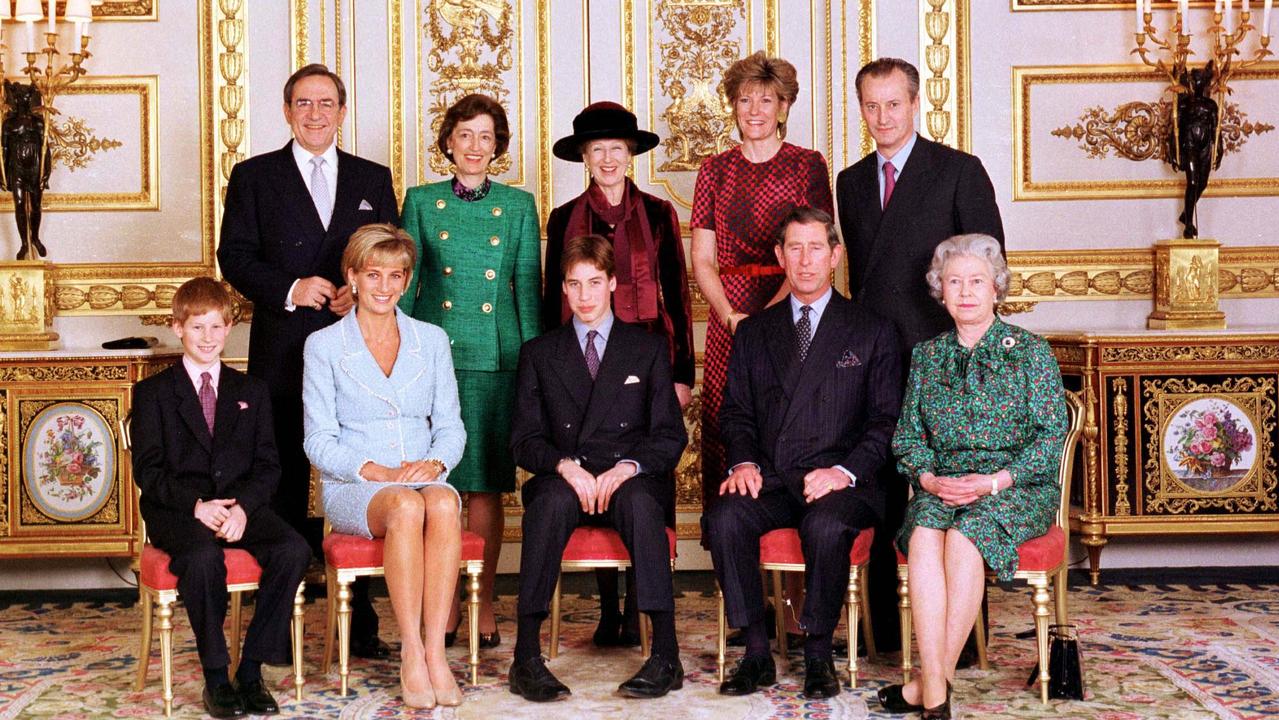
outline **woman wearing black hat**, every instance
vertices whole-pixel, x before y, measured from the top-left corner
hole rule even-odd
[[[638,129],[636,115],[612,101],[590,104],[574,118],[572,135],[559,139],[552,148],[555,156],[566,161],[585,163],[591,179],[587,189],[578,197],[554,209],[548,218],[543,303],[543,326],[548,330],[564,323],[572,316],[561,288],[560,256],[566,239],[594,233],[610,239],[615,251],[617,287],[612,300],[615,317],[669,338],[675,389],[682,408],[689,404],[694,380],[694,359],[691,307],[684,251],[675,210],[671,203],[642,191],[626,175],[632,157],[647,152],[659,143],[658,135]],[[593,640],[598,646],[639,645],[633,595],[628,592],[625,628],[617,611],[617,571],[600,569],[601,619]],[[628,573],[628,589],[633,586],[633,575]],[[673,511],[666,522],[674,524]]]

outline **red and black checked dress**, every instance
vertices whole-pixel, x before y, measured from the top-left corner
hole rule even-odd
[[[698,173],[690,227],[712,230],[716,236],[716,255],[726,296],[734,310],[752,315],[763,309],[785,280],[773,250],[781,220],[794,205],[812,206],[833,214],[833,203],[826,161],[819,152],[784,143],[773,159],[755,164],[744,157],[738,146],[704,161]],[[732,337],[723,321],[712,309],[708,325],[701,396],[703,512],[710,508],[726,475],[725,451],[720,438],[718,418],[722,401]]]

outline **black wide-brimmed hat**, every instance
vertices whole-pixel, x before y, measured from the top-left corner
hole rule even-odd
[[[581,147],[586,142],[603,139],[632,140],[635,144],[634,156],[644,153],[659,145],[660,139],[656,134],[638,129],[637,118],[633,113],[617,103],[605,101],[591,104],[581,111],[573,120],[573,134],[555,141],[551,152],[558,158],[572,162],[582,162]]]

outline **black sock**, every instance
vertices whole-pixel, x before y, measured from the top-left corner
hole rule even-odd
[[[770,655],[767,630],[767,625],[762,619],[751,623],[743,630],[745,637],[745,656],[750,657],[765,657]]]
[[[546,614],[521,615],[517,619],[517,636],[514,651],[514,662],[518,665],[541,655],[540,638],[540,628]]]
[[[651,649],[652,655],[661,657],[671,661],[679,661],[679,652],[675,629],[674,613],[670,611],[655,611],[647,613],[652,623],[652,644]]]
[[[831,659],[833,650],[832,647],[833,633],[818,634],[808,633],[804,645],[804,654],[806,658],[810,658]]]
[[[236,681],[240,684],[256,682],[261,681],[262,677],[261,672],[261,662],[253,659],[243,658],[236,672]]]
[[[203,671],[206,686],[210,688],[220,687],[229,684],[228,670],[226,666],[215,668],[204,668]]]
[[[596,574],[597,584],[600,596],[600,625],[609,624],[615,626],[620,625],[621,619],[617,604],[618,592],[618,571],[613,568],[596,568]]]

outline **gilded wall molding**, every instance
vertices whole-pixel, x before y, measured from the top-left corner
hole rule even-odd
[[[107,20],[153,21],[158,19],[158,0],[107,0],[99,4],[95,2],[92,11],[93,17],[95,22]],[[65,1],[59,1],[57,11],[60,18],[65,12]]]
[[[1130,515],[1131,509],[1127,495],[1129,487],[1128,482],[1129,475],[1128,440],[1127,432],[1129,425],[1127,398],[1128,382],[1127,378],[1111,378],[1114,399],[1112,407],[1114,433],[1113,438],[1114,448],[1113,452],[1115,480],[1115,515]]]
[[[1069,123],[1053,130],[1050,134],[1055,137],[1077,142],[1079,147],[1089,159],[1103,159],[1112,155],[1129,160],[1140,161],[1151,159],[1167,161],[1169,144],[1166,140],[1172,134],[1172,116],[1171,101],[1166,100],[1155,103],[1127,102],[1109,111],[1099,105],[1084,109],[1073,124]],[[1221,112],[1220,126],[1222,150],[1228,154],[1240,150],[1252,136],[1274,131],[1275,125],[1266,122],[1250,120],[1237,103],[1226,103]]]
[[[136,119],[138,129],[136,137],[124,142],[137,145],[139,160],[137,171],[138,190],[134,192],[83,192],[77,193],[45,192],[44,211],[153,211],[159,209],[158,77],[154,75],[142,76],[87,76],[61,91],[61,96],[136,96],[138,103]],[[63,114],[64,121],[55,123],[50,144],[55,162],[71,170],[86,165],[88,156],[111,147],[84,125],[84,120]],[[13,209],[12,195],[5,193],[0,198],[0,211],[9,212]],[[84,153],[77,162],[75,156],[79,153]]]
[[[290,0],[290,55],[292,59],[294,71],[308,63],[309,37],[309,0]]]
[[[1094,300],[1115,299],[1151,299],[1154,275],[1154,249],[1104,249],[1053,251],[1009,251],[1008,260],[1012,274],[1008,296],[1009,301]],[[1258,246],[1254,247],[1222,247],[1220,253],[1219,282],[1221,298],[1279,298],[1279,247]]]
[[[920,0],[919,55],[923,60],[923,95],[921,106],[923,131],[935,141],[966,151],[971,151],[970,114],[971,89],[970,85],[971,51],[969,24],[970,13],[969,0]]]
[[[1157,179],[1097,179],[1054,181],[1036,180],[1033,175],[1032,120],[1031,94],[1034,87],[1065,84],[1166,83],[1166,77],[1143,65],[1071,65],[1058,66],[1014,67],[1012,71],[1013,111],[1014,200],[1059,200],[1180,198],[1184,192],[1184,180],[1168,169],[1166,177]],[[1266,177],[1225,177],[1219,173],[1214,176],[1205,193],[1209,196],[1279,196],[1279,175]],[[1237,72],[1236,79],[1242,81],[1279,80],[1279,62],[1266,62]],[[1060,121],[1047,120],[1049,124],[1057,125]],[[1253,133],[1259,131],[1254,122]]]
[[[402,203],[406,189],[407,159],[404,150],[405,141],[403,111],[403,17],[403,0],[387,0],[389,74],[390,100],[388,104],[390,153],[393,187],[398,201]],[[336,44],[340,48],[340,39]]]
[[[1013,12],[1026,11],[1079,10],[1121,10],[1132,12],[1134,3],[1111,0],[1011,0],[1011,8]],[[1154,10],[1173,9],[1177,7],[1177,0],[1155,0],[1150,4]],[[1212,7],[1214,0],[1192,0],[1189,6],[1199,8]]]

